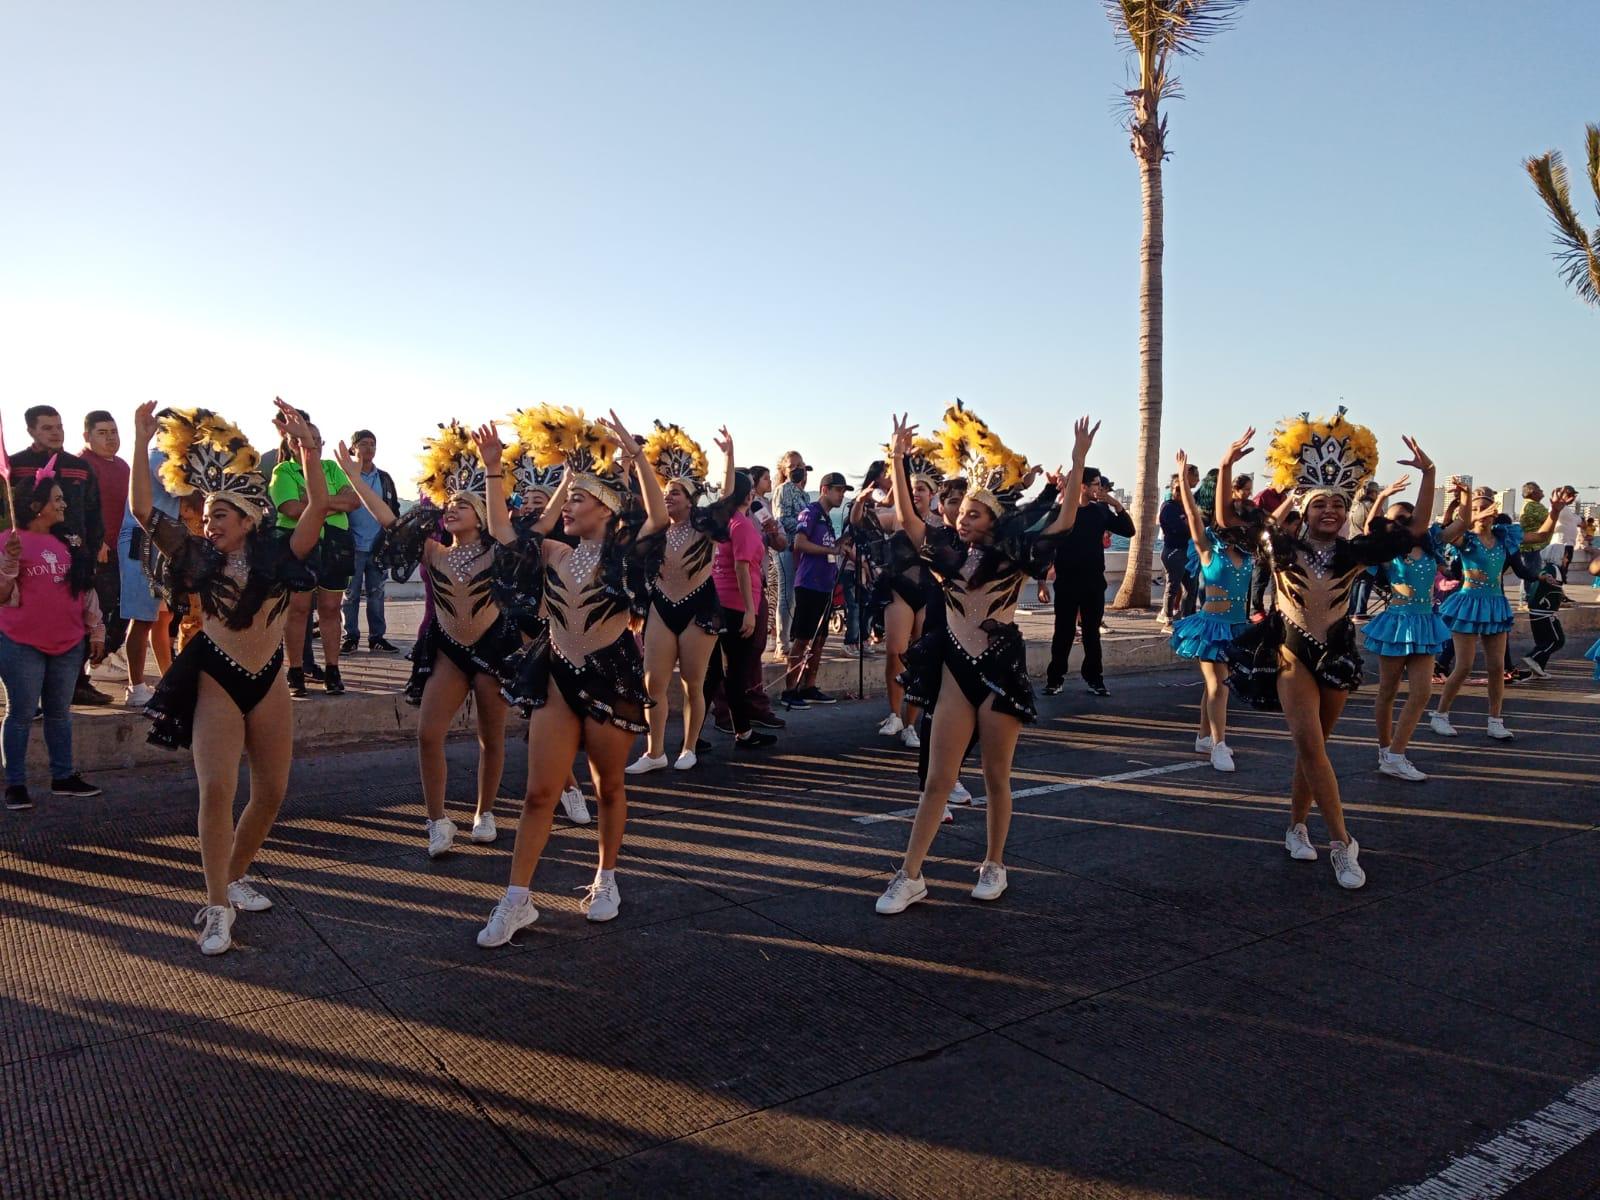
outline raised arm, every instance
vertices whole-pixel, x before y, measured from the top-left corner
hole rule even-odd
[[[540,535],[548,535],[555,529],[561,518],[561,514],[570,491],[571,471],[563,471],[561,481],[533,526],[534,532]]]
[[[130,508],[135,519],[141,527],[148,531],[153,509],[153,496],[148,449],[149,443],[159,427],[155,415],[156,401],[148,401],[136,407],[134,419],[135,429],[130,477]]]
[[[892,472],[892,498],[897,520],[914,547],[922,548],[926,537],[926,524],[916,512],[908,474],[903,465],[912,447],[916,426],[909,424],[908,414],[894,420],[890,447],[892,460],[901,466]],[[864,487],[862,497],[868,493]]]
[[[718,436],[713,439],[715,446],[724,453],[725,465],[721,496],[730,496],[734,488],[736,471],[733,438],[724,425],[718,432]]]
[[[304,560],[313,552],[320,538],[324,521],[329,511],[329,495],[321,461],[321,442],[314,435],[309,425],[293,407],[279,399],[274,400],[279,412],[274,422],[281,434],[288,437],[299,456],[305,480],[307,500],[289,539],[290,550],[296,558]]]
[[[1535,531],[1534,536],[1542,536],[1554,532],[1559,514],[1575,499],[1575,495],[1569,495],[1564,488],[1559,487],[1551,494],[1547,517],[1540,527]]]
[[[1060,507],[1055,519],[1042,531],[1044,535],[1061,535],[1073,529],[1080,501],[1083,474],[1088,452],[1099,429],[1100,422],[1089,425],[1089,417],[1078,418],[1074,426],[1074,445],[1071,470],[1064,478],[1058,473],[1050,477],[1057,487]]]
[[[1440,538],[1444,543],[1456,543],[1471,525],[1471,510],[1470,497],[1465,483],[1458,477],[1452,475],[1449,485],[1452,497],[1444,515],[1445,519]]]
[[[1250,426],[1242,436],[1231,444],[1220,465],[1216,491],[1213,503],[1215,523],[1222,527],[1238,526],[1242,523],[1234,514],[1232,508],[1232,469],[1234,464],[1252,452],[1250,443],[1256,431]],[[1278,514],[1274,514],[1274,519],[1285,510],[1281,506]]]
[[[1421,481],[1411,524],[1411,531],[1418,539],[1426,536],[1431,524],[1431,515],[1436,495],[1436,464],[1421,448],[1417,441],[1411,437],[1405,435],[1403,439],[1412,456],[1398,465],[1411,466],[1421,471]]]
[[[1409,475],[1402,475],[1394,482],[1382,489],[1367,510],[1359,533],[1366,534],[1372,531],[1374,524],[1386,510],[1392,497],[1402,492],[1409,483]]]
[[[660,482],[650,464],[639,452],[639,444],[612,409],[606,424],[618,438],[620,458],[624,471],[632,470],[639,479],[641,497],[646,510],[646,518],[638,531],[638,537],[647,537],[666,529],[669,523],[664,496]]]
[[[1211,550],[1202,515],[1192,493],[1186,485],[1188,468],[1187,454],[1181,449],[1176,453],[1179,483],[1176,490],[1185,513],[1192,542],[1202,564],[1208,564],[1211,557]]]
[[[498,543],[509,545],[516,541],[516,534],[511,522],[503,482],[503,446],[498,431],[492,423],[487,423],[474,431],[473,437],[479,455],[485,466],[486,478],[486,495],[485,499],[489,534]]]
[[[341,440],[334,452],[334,458],[350,480],[351,487],[361,503],[383,529],[391,527],[398,521],[398,516],[382,497],[361,479],[359,466],[348,446]]]

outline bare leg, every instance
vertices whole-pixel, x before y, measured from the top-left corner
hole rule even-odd
[[[802,689],[809,689],[815,686],[820,667],[822,652],[828,636],[827,619],[820,624],[817,636],[810,642],[803,674]]]
[[[903,656],[910,643],[914,619],[914,615],[906,602],[897,596],[889,602],[884,614],[885,638],[885,671],[889,715],[901,716],[904,702],[904,690],[898,679],[903,669]]]
[[[157,612],[156,619],[150,628],[150,648],[155,657],[158,670],[163,676],[170,670],[173,654],[173,649],[170,628],[171,615],[163,605]]]
[[[1344,822],[1337,778],[1326,752],[1327,739],[1345,704],[1347,692],[1321,687],[1307,667],[1286,651],[1282,655],[1278,683],[1279,696],[1296,750],[1296,810],[1303,780],[1323,817],[1333,841],[1348,842],[1348,833]],[[1294,812],[1296,823],[1305,818],[1298,812]]]
[[[938,703],[933,712],[930,733],[927,779],[912,826],[903,866],[908,878],[920,878],[923,862],[937,832],[977,720],[977,713],[966,700],[947,667],[943,671]]]
[[[313,600],[313,592],[294,591],[290,593],[288,613],[285,629],[285,663],[291,669],[299,668],[302,663]]]
[[[683,752],[694,752],[705,717],[705,681],[711,656],[718,646],[717,638],[699,627],[691,625],[678,640],[678,667],[684,694],[683,720],[684,724]],[[663,723],[666,716],[664,704],[661,708]]]
[[[1377,739],[1380,749],[1387,750],[1391,748],[1393,728],[1393,712],[1400,681],[1408,671],[1409,658],[1382,656],[1380,660],[1380,676],[1374,711]],[[1414,677],[1412,677],[1408,706],[1414,698],[1416,690]],[[1397,753],[1403,753],[1403,742],[1402,747]]]
[[[1505,653],[1508,634],[1502,633],[1482,636],[1486,666],[1489,716],[1499,718],[1502,714],[1506,682],[1505,677]]]
[[[1217,744],[1225,743],[1229,694],[1226,682],[1230,670],[1226,663],[1202,661],[1200,666],[1205,686],[1202,725]]]
[[[234,829],[228,867],[229,881],[236,880],[246,874],[270,831],[286,795],[293,755],[293,721],[292,704],[282,672],[268,694],[245,718],[245,743],[250,775],[250,795]]]
[[[566,703],[559,689],[552,682],[545,707],[534,710],[529,723],[529,746],[527,780],[522,813],[513,847],[509,881],[512,886],[528,887],[548,840],[567,765],[576,755],[582,732],[582,724]]]
[[[492,812],[501,782],[505,757],[505,737],[508,707],[500,692],[498,682],[491,676],[480,673],[471,681],[475,704],[479,750],[476,813]]]
[[[1448,714],[1460,690],[1470,675],[1476,659],[1478,640],[1477,635],[1453,633],[1452,637],[1455,651],[1455,660],[1453,668],[1446,680],[1439,696],[1438,711],[1443,714]],[[1496,673],[1492,670],[1488,673],[1492,676]]]
[[[198,833],[208,904],[226,906],[231,853],[234,845],[233,805],[236,793],[239,765],[245,742],[245,720],[218,682],[202,673],[194,721],[192,750],[199,791]]]
[[[1390,748],[1393,753],[1405,754],[1411,738],[1427,708],[1432,690],[1433,655],[1409,655],[1405,662],[1408,693],[1390,742]]]
[[[426,812],[430,821],[445,817],[448,766],[445,754],[445,744],[450,724],[466,698],[469,688],[468,680],[455,663],[442,653],[435,655],[434,669],[425,682],[419,710],[418,737],[419,770]]]
[[[992,695],[978,711],[977,716],[983,770],[986,792],[986,861],[1002,865],[1012,812],[1011,787],[1011,771],[1014,752],[1022,722],[1014,717],[996,712]]]
[[[130,623],[129,631],[125,643],[125,653],[127,665],[127,687],[132,688],[143,684],[151,631],[151,622],[135,620]]]
[[[599,866],[602,870],[615,870],[625,830],[627,808],[624,768],[633,737],[628,731],[589,719],[584,722],[584,744],[598,802]]]
[[[653,610],[646,620],[643,651],[645,670],[645,688],[653,703],[647,711],[648,732],[646,754],[657,758],[665,755],[665,734],[668,717],[667,694],[680,651],[680,641]]]
[[[341,631],[343,592],[319,588],[316,593],[316,605],[325,666],[338,666],[342,635]]]

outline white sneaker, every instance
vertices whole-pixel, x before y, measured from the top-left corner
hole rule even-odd
[[[1530,671],[1534,676],[1540,679],[1548,679],[1550,676],[1546,669],[1535,660],[1530,657],[1523,657],[1521,661],[1524,667]]]
[[[1208,735],[1197,736],[1195,740],[1195,752],[1202,754],[1210,754],[1214,746],[1214,740]]]
[[[902,868],[896,873],[883,894],[876,902],[876,911],[881,914],[896,914],[902,912],[912,904],[926,900],[929,891],[922,879],[911,880]]]
[[[1214,743],[1210,751],[1210,761],[1214,770],[1224,773],[1232,773],[1236,770],[1231,750],[1225,743]]]
[[[1454,737],[1458,735],[1447,714],[1436,711],[1430,714],[1430,728],[1434,734],[1444,737]]]
[[[691,750],[683,750],[673,764],[674,769],[681,771],[686,771],[694,768],[698,761],[696,753]]]
[[[563,791],[560,798],[560,802],[567,818],[573,823],[579,825],[588,825],[592,819],[581,790],[574,788]]]
[[[973,804],[973,798],[969,790],[958,780],[952,789],[948,798],[948,803],[966,806]]]
[[[476,813],[470,836],[471,841],[478,843],[491,843],[495,841],[497,836],[497,831],[494,813],[490,811]]]
[[[1507,741],[1514,740],[1515,735],[1507,729],[1502,718],[1490,717],[1487,720],[1487,733],[1489,737],[1496,740]]]
[[[493,910],[487,923],[477,936],[477,943],[483,947],[496,947],[510,942],[517,931],[537,921],[540,913],[529,897],[515,902],[508,897],[502,897]]]
[[[976,900],[987,901],[998,899],[1008,887],[1007,873],[1003,865],[987,861],[978,868],[979,880],[972,890],[971,897]]]
[[[669,760],[665,754],[652,757],[646,752],[625,768],[625,774],[632,775],[640,775],[668,768]]]
[[[947,801],[942,813],[941,824],[953,824],[955,819]]]
[[[224,905],[210,905],[198,910],[193,923],[201,928],[197,941],[201,953],[208,956],[220,955],[231,948],[231,931],[236,915],[235,909]]]
[[[437,820],[430,820],[426,822],[428,838],[428,857],[437,858],[451,850],[458,828],[450,818],[442,818]]]
[[[142,708],[150,702],[154,694],[154,689],[147,684],[142,683],[125,689],[125,706],[132,708]]]
[[[1428,776],[1412,765],[1404,754],[1398,755],[1386,750],[1380,750],[1378,771],[1382,774],[1414,782],[1426,781]]]
[[[1352,838],[1346,843],[1331,840],[1329,844],[1330,855],[1337,883],[1344,888],[1353,890],[1364,886],[1367,877],[1358,862],[1359,846],[1356,839]]]
[[[1302,822],[1292,826],[1286,831],[1285,844],[1291,858],[1300,861],[1315,861],[1318,855],[1309,837],[1306,825]]]
[[[236,909],[251,912],[265,911],[273,907],[273,901],[252,886],[254,878],[246,875],[228,885],[227,893],[230,904]]]
[[[905,726],[900,733],[900,740],[905,747],[913,749],[920,749],[921,745],[920,737],[915,728],[910,726]]]
[[[605,877],[598,873],[592,883],[585,889],[586,895],[580,906],[590,922],[603,922],[612,920],[617,916],[620,908],[620,891],[616,884],[614,874]]]
[[[891,713],[880,724],[878,731],[881,736],[895,736],[900,734],[905,727],[904,723],[898,714]]]

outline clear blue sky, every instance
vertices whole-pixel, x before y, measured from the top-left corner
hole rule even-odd
[[[0,320],[0,408],[13,446],[28,403],[53,402],[72,425],[91,406],[126,414],[141,399],[219,407],[264,442],[274,392],[308,407],[331,436],[374,426],[387,464],[407,474],[424,430],[452,414],[476,421],[539,399],[617,409],[633,424],[676,419],[704,442],[726,420],[746,461],[797,446],[819,470],[861,471],[899,408],[928,424],[959,394],[1036,461],[1063,458],[1077,412],[1104,418],[1098,464],[1130,486],[1136,426],[1138,179],[1113,113],[1126,68],[1097,2],[777,2],[359,3],[54,3],[9,6],[0,25]],[[1412,431],[1447,469],[1502,486],[1526,478],[1600,485],[1594,454],[1600,322],[1555,277],[1545,219],[1518,160],[1552,145],[1579,159],[1583,122],[1600,120],[1600,26],[1566,3],[1259,0],[1185,72],[1188,98],[1172,106],[1167,194],[1167,418],[1164,445],[1211,461],[1241,426],[1346,401],[1394,458]]]

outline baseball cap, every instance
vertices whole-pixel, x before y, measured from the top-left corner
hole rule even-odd
[[[855,489],[848,484],[844,475],[838,472],[831,472],[824,475],[819,482],[819,488],[825,488],[841,486],[847,491]]]

